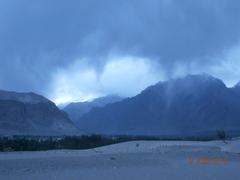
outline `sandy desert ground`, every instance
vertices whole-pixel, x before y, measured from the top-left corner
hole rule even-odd
[[[226,144],[220,141],[202,142],[180,141],[136,141],[123,143],[87,150],[60,150],[31,152],[8,152],[0,153],[0,180],[236,180],[240,179],[240,140],[233,140]]]

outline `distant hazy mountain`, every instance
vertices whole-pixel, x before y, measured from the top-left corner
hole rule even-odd
[[[218,129],[233,130],[240,129],[240,86],[236,86],[233,88],[227,88],[222,81],[207,74],[200,75],[189,75],[183,78],[169,80],[165,82],[161,82],[144,90],[138,95],[132,98],[128,98],[122,101],[112,104],[107,105],[102,108],[95,108],[81,117],[78,122],[78,127],[84,132],[108,134],[136,134],[147,135],[180,134],[201,132],[214,131]]]
[[[22,135],[20,134],[45,135],[51,135],[74,134],[78,132],[78,130],[69,119],[66,113],[58,109],[54,103],[43,97],[39,95],[32,93],[20,93],[4,91],[0,90],[0,134],[4,135],[11,134]]]
[[[83,102],[71,103],[64,108],[63,109],[74,122],[77,122],[82,115],[90,111],[92,108],[97,107],[103,107],[108,104],[120,101],[124,98],[114,95],[110,95],[108,96],[97,98],[92,101]]]

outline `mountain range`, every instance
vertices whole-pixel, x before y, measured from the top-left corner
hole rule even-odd
[[[122,100],[123,98],[119,96],[115,95],[110,95],[108,96],[100,97],[92,100],[92,101],[81,102],[71,103],[64,108],[63,109],[74,122],[77,122],[78,120],[82,115],[87,113],[92,109],[96,107],[103,107],[108,104],[114,103]]]
[[[229,89],[221,80],[207,74],[201,74],[199,75],[189,75],[183,78],[171,79],[167,81],[161,82],[147,88],[138,95],[134,97],[125,99],[121,101],[107,105],[103,107],[94,108],[80,117],[76,122],[78,127],[82,132],[104,134],[119,134],[142,135],[165,135],[195,133],[210,131],[215,131],[219,129],[223,129],[227,131],[238,130],[240,129],[240,86],[239,84]]]
[[[240,131],[240,83],[232,87],[227,87],[221,80],[206,74],[190,75],[185,77],[173,79],[155,84],[147,88],[137,95],[133,97],[124,99],[117,96],[109,96],[96,99],[90,102],[71,103],[63,109],[67,112],[61,110],[52,102],[44,97],[34,93],[19,93],[0,90],[0,135],[73,135],[81,133],[90,133],[112,135],[120,134],[121,135],[174,135],[197,134],[207,132],[216,132],[217,130],[236,131]]]

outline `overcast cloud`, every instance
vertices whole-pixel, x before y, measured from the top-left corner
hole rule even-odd
[[[240,72],[237,67],[240,67],[240,1],[232,0],[201,0],[197,1],[187,0],[123,0],[119,1],[107,0],[69,0],[43,0],[39,1],[21,0],[0,0],[0,89],[19,91],[32,91],[40,93],[57,102],[85,100],[102,95],[117,94],[124,96],[131,96],[137,94],[146,87],[159,81],[185,74],[206,72],[223,79],[230,86],[240,80]]]

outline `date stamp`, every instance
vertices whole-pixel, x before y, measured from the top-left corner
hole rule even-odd
[[[219,157],[198,157],[196,158],[191,157],[187,158],[187,160],[188,164],[192,165],[193,164],[216,164],[214,165],[226,164],[228,163],[228,159],[227,158]]]

